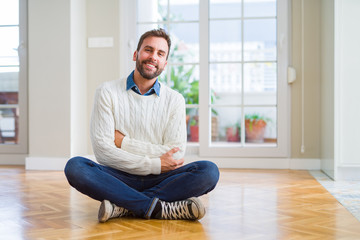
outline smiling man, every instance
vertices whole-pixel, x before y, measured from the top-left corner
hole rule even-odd
[[[184,158],[187,134],[185,119],[185,102],[182,95],[159,82],[157,78],[166,67],[171,45],[171,39],[163,29],[148,31],[142,35],[133,56],[136,66],[135,70],[125,79],[108,82],[101,85],[96,91],[90,129],[92,144],[97,163],[83,157],[75,157],[69,160],[65,168],[65,174],[71,186],[92,198],[101,202],[98,215],[98,221],[105,222],[111,218],[130,216],[145,218],[199,220],[205,215],[205,208],[198,197],[209,192],[216,187],[219,177],[219,172],[216,165],[208,161],[198,161],[184,165]]]

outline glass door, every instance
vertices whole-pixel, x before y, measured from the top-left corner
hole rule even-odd
[[[202,134],[200,149],[200,155],[205,156],[260,157],[277,157],[286,156],[287,151],[286,134],[287,129],[286,102],[287,90],[286,74],[287,64],[287,50],[285,45],[287,33],[287,17],[286,1],[278,0],[260,0],[256,1],[246,0],[210,0],[207,6],[208,10],[204,10],[202,19],[208,19],[203,29],[208,29],[207,36],[208,40],[207,53],[202,54],[201,62],[208,62],[202,65],[201,77],[207,74],[208,81],[202,85],[200,94],[204,95],[203,101],[207,103],[207,107],[203,112],[206,120],[200,125],[207,129],[201,130]]]

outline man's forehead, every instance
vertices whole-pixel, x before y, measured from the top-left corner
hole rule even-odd
[[[156,37],[153,36],[145,38],[141,46],[141,48],[149,47],[153,48],[167,52],[168,52],[168,45],[167,41],[164,38],[160,37]]]

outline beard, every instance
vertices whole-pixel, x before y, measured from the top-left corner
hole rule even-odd
[[[144,65],[148,64],[146,63],[151,63],[151,61],[144,61],[140,62],[137,56],[136,61],[136,67],[141,76],[146,79],[151,80],[157,77],[163,72],[164,68],[165,67],[160,68],[158,64],[155,65],[155,71],[153,72],[147,71],[149,70],[144,69]]]

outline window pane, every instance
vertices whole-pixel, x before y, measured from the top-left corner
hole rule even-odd
[[[18,25],[19,23],[19,2],[15,0],[0,0],[0,25]]]
[[[218,20],[220,21],[210,21],[210,61],[242,61],[241,46],[241,20],[228,20],[224,21]]]
[[[248,105],[276,105],[277,101],[277,72],[276,63],[244,63],[244,91],[245,89],[244,103]]]
[[[237,18],[241,17],[241,11],[242,13],[241,6],[241,0],[210,0],[210,18]]]
[[[8,95],[1,95],[3,93],[14,92],[18,92],[19,88],[19,83],[18,79],[19,75],[19,67],[0,67],[0,100],[0,104],[8,104],[8,101],[11,100],[11,104],[18,104],[17,99],[17,98],[12,98],[14,97],[8,99]],[[15,103],[14,101],[16,99]]]
[[[174,65],[176,66],[171,66],[170,87],[182,94],[185,98],[186,104],[198,104],[199,96],[199,69],[198,65]]]
[[[226,143],[232,142],[239,143],[241,138],[241,107],[216,107],[211,109],[211,136],[212,142],[228,142]]]
[[[187,1],[181,0],[170,0],[170,20],[173,21],[188,21],[199,20],[199,0],[185,0]]]
[[[170,56],[170,61],[174,63],[194,63],[199,62],[199,23],[180,23],[178,24],[170,24],[170,34],[172,42],[172,48]]]
[[[139,40],[142,34],[150,30],[162,28],[166,30],[167,31],[166,25],[154,23],[152,24],[138,24],[137,26],[137,30],[138,40]]]
[[[19,28],[17,27],[0,27],[0,66],[3,65],[18,65],[19,63],[18,57],[18,53],[17,49],[19,45]]]
[[[252,143],[256,144],[263,143],[277,143],[277,112],[276,107],[268,107],[270,108],[262,107],[263,108],[257,107],[258,108],[245,108],[245,143]]]
[[[137,0],[137,21],[140,22],[148,22],[165,21],[167,17],[167,0]]]
[[[198,142],[199,140],[199,122],[198,109],[196,108],[187,108],[186,111],[186,115],[187,133],[189,143],[190,142]]]
[[[276,0],[245,0],[244,3],[244,16],[247,17],[263,17],[276,16]]]
[[[0,144],[16,144],[18,141],[18,108],[0,108]],[[10,96],[16,94],[16,99],[17,97],[17,93],[9,93],[8,96],[5,96],[6,99],[10,99],[14,96]],[[4,93],[0,93],[0,101],[2,101],[1,98],[5,95]]]
[[[221,63],[217,64],[209,64],[210,69],[210,73],[211,103],[214,104],[229,104],[233,105],[237,104],[241,104],[241,89],[242,85],[241,80],[241,64],[236,64]]]
[[[244,61],[250,61],[254,60],[259,61],[276,60],[276,19],[257,19],[253,20],[244,20]]]

